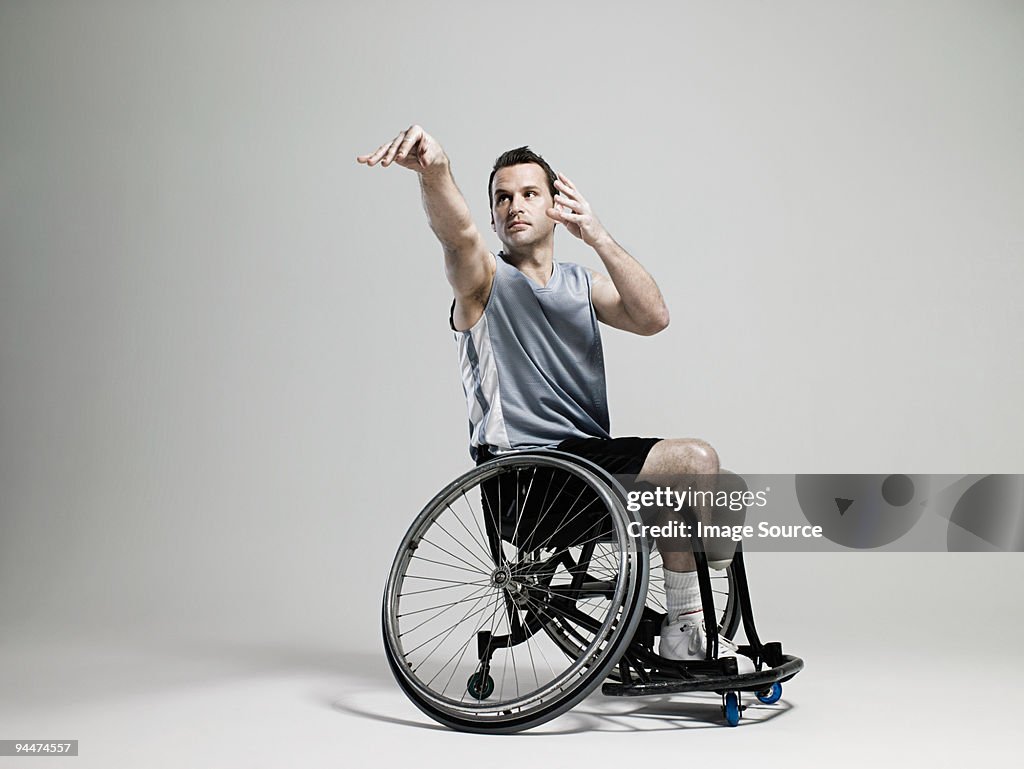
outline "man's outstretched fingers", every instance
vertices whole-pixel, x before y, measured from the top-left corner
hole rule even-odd
[[[370,164],[375,165],[381,162],[386,156],[392,142],[387,142],[380,147],[375,154]]]
[[[405,132],[402,132],[392,141],[382,162],[382,166],[388,166],[394,159],[395,153],[396,153],[401,142],[405,136]]]
[[[423,135],[422,129],[418,126],[414,125],[409,128],[405,133],[405,138],[402,142],[398,150],[397,155],[399,159],[404,159],[409,152],[419,141]]]
[[[370,154],[359,156],[356,160],[371,166],[375,164],[379,158],[379,157],[386,149],[390,145],[387,143],[382,145],[376,150]]]

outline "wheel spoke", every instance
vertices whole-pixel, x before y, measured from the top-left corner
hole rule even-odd
[[[489,600],[486,595],[481,597],[477,600],[485,600],[488,604],[480,611],[481,617],[486,617],[486,614],[491,605],[499,596],[495,595],[489,598]],[[459,652],[457,648],[456,651],[434,675],[427,683],[429,687],[433,682],[443,671]],[[459,662],[461,662],[461,655],[458,663],[457,661],[455,667],[453,670],[451,675],[442,690],[443,693],[457,670]],[[473,638],[476,634],[476,630],[474,633],[470,635],[468,640],[462,645],[463,653],[467,649]],[[467,613],[460,622],[464,621],[471,613]],[[485,620],[481,618],[481,622],[477,626],[478,629]],[[476,607],[475,606],[470,608],[472,613],[472,609]]]
[[[452,589],[459,587],[481,585],[489,585],[491,581],[487,581],[466,583],[466,582],[434,588],[415,591],[403,592],[399,594],[399,599],[404,597],[443,590]]]
[[[486,595],[487,586],[476,589],[473,594],[461,601],[451,603],[446,608],[434,615],[425,619],[415,626],[403,631],[398,635],[404,636],[415,631],[424,625],[436,619],[448,611],[455,606],[466,601],[470,600],[474,597],[478,597],[482,591]]]
[[[490,566],[478,556],[467,548],[466,545],[452,535],[441,523],[439,519],[435,521],[435,525],[443,531],[451,540],[457,544],[468,554],[477,560],[479,565],[486,571],[493,570]],[[468,566],[473,565],[449,552],[445,551],[454,558],[460,560]],[[431,542],[436,547],[440,547],[434,543]]]
[[[485,544],[486,538],[478,540],[468,528],[451,505],[448,505],[448,508],[452,513],[455,518],[477,546],[483,551],[488,558],[492,558]],[[473,513],[472,509],[470,508],[471,517],[479,530],[479,525],[476,521],[476,517]],[[489,571],[494,569],[497,566],[492,563],[486,566]],[[463,493],[463,497],[465,500],[465,494]],[[482,537],[482,532],[480,532]]]
[[[470,514],[470,517],[474,524],[480,536],[479,542],[482,548],[493,561],[493,557],[489,551],[487,545],[488,539],[481,528],[480,523],[471,503],[466,494],[464,489],[461,495]],[[481,504],[480,518],[482,518],[483,514],[483,505]],[[495,563],[495,568],[498,566]]]
[[[566,478],[562,485],[551,500],[551,504],[543,507],[542,511],[538,517],[530,534],[525,541],[531,541],[541,522],[547,515],[548,511],[552,509],[555,503],[567,486],[572,476],[567,474]],[[550,486],[555,473],[549,473],[548,490],[550,490]],[[546,503],[547,497],[546,492],[544,500]]]
[[[421,560],[448,568],[466,571],[476,574],[481,574],[490,577],[490,572],[485,572],[479,569],[472,569],[464,567],[460,567],[427,558],[417,555],[412,555],[411,559]]]
[[[412,611],[399,613],[395,616],[399,619],[434,609],[456,605],[466,602],[473,599],[471,596],[447,603],[423,608]],[[486,585],[484,588],[477,588],[479,589],[486,589]]]
[[[589,508],[594,501],[599,501],[596,497],[587,503],[569,519],[569,516],[576,504],[586,491],[587,489],[583,488],[574,500],[565,514],[562,521],[552,533],[537,547],[542,548],[546,547],[555,535]]]
[[[458,669],[466,652],[472,642],[476,637],[484,623],[490,619],[490,617],[482,618],[461,648],[461,653],[458,648],[453,656],[458,653],[458,660],[456,661],[451,674],[442,689],[442,694],[446,691]],[[460,701],[465,698],[466,691],[464,690]],[[498,600],[499,596],[495,596],[492,601]],[[484,611],[490,608],[490,603]]]
[[[470,615],[468,612],[464,617],[452,625],[438,632],[438,633],[406,652],[407,657],[424,646],[447,632],[441,643],[443,643],[454,629]],[[437,644],[419,665],[422,665],[438,647],[441,644]],[[482,609],[481,611],[486,611],[486,609]],[[472,612],[472,606],[470,611]]]

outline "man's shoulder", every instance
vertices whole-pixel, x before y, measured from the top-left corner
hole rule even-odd
[[[561,271],[563,279],[567,284],[581,287],[585,286],[589,287],[593,275],[593,271],[582,265],[572,262],[557,262],[558,268]]]
[[[556,262],[562,269],[587,272],[589,270],[582,265],[574,262],[564,261],[559,261]]]

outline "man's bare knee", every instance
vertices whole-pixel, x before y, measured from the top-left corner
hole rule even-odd
[[[714,448],[708,443],[700,439],[688,438],[686,439],[667,439],[660,441],[652,448],[637,479],[654,483],[662,483],[677,484],[683,478],[690,476],[716,476],[720,469],[719,458]]]

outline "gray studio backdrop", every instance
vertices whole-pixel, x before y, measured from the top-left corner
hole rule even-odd
[[[412,517],[437,489],[469,465],[465,413],[439,250],[425,224],[412,172],[358,166],[353,159],[416,121],[440,138],[480,226],[489,231],[485,187],[492,160],[503,149],[528,143],[573,179],[613,234],[656,276],[672,310],[671,328],[652,339],[605,332],[613,429],[616,433],[703,437],[716,446],[727,467],[761,473],[1011,473],[1024,471],[1020,293],[1024,269],[1024,5],[1009,2],[479,3],[175,2],[4,2],[0,3],[0,613],[3,638],[150,634],[376,648],[380,593],[395,547]],[[986,617],[1020,603],[1013,587],[1024,574],[1020,556],[844,554],[754,557],[755,597],[780,636],[865,610],[893,614],[910,629],[952,602],[973,600]],[[600,268],[592,253],[562,232],[555,256]]]

